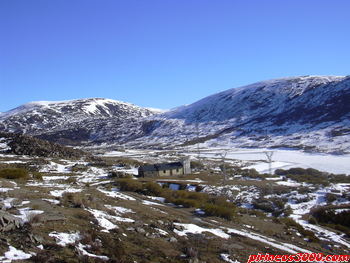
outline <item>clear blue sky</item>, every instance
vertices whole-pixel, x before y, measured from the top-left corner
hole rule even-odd
[[[65,100],[96,97],[102,97],[128,102],[144,107],[167,109],[191,103],[214,93],[264,80],[288,76],[311,75],[350,75],[350,0],[175,0],[62,0],[58,1],[40,0],[0,0],[0,111],[4,112],[27,102],[42,100]]]

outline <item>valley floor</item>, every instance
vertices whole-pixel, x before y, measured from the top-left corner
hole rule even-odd
[[[304,253],[319,253],[337,255],[350,254],[350,240],[346,233],[326,225],[310,222],[311,211],[318,207],[340,208],[344,211],[350,210],[349,182],[335,182],[326,185],[296,181],[282,176],[257,175],[251,176],[244,174],[244,169],[255,169],[262,174],[270,172],[265,152],[270,150],[255,150],[201,149],[199,155],[196,148],[187,148],[175,151],[157,151],[135,150],[100,152],[98,156],[107,162],[105,166],[91,164],[83,160],[72,160],[49,158],[40,158],[0,154],[0,169],[24,168],[30,171],[31,179],[0,179],[0,194],[4,206],[3,211],[20,220],[24,225],[0,233],[0,262],[7,262],[203,262],[247,262],[249,255],[266,254],[276,255]],[[212,196],[223,196],[237,206],[234,218],[230,220],[206,214],[202,208],[188,207],[166,202],[163,196],[152,196],[144,192],[120,191],[120,180],[130,180],[137,182],[155,181],[169,187],[169,191],[182,188],[190,193],[197,191]],[[288,169],[292,167],[313,168],[335,174],[349,174],[350,156],[334,156],[307,154],[296,151],[274,150],[272,157],[271,170]],[[189,155],[194,162],[205,166],[201,169],[193,169],[192,174],[178,177],[137,178],[127,179],[129,174],[137,174],[138,163],[159,163],[177,160]],[[262,207],[269,202],[285,207],[275,215],[276,210],[267,211]],[[227,168],[227,183],[223,185],[221,167],[224,155]],[[110,178],[106,175],[112,171],[120,172],[126,179]],[[240,167],[243,174],[231,173],[231,167]]]

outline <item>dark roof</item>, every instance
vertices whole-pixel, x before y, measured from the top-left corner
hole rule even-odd
[[[181,162],[174,162],[172,163],[165,163],[161,164],[147,165],[140,166],[140,168],[144,171],[154,171],[165,170],[178,169],[183,168],[183,166]]]

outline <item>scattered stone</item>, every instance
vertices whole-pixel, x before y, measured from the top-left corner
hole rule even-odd
[[[87,157],[92,160],[99,160],[99,159],[81,150],[68,147],[52,142],[33,137],[27,135],[21,134],[8,133],[0,132],[0,137],[5,137],[8,141],[8,145],[10,148],[7,152],[19,155],[24,155],[46,157],[74,158]]]
[[[140,234],[146,233],[146,230],[140,227],[136,227],[135,230],[137,233],[142,233]]]
[[[145,236],[151,239],[158,238],[160,237],[160,235],[156,233],[146,233],[146,235]]]
[[[184,229],[185,228],[181,225],[174,225],[174,229],[178,230],[179,231],[183,231]]]
[[[23,227],[23,223],[21,219],[18,218],[13,216],[13,215],[6,211],[0,210],[0,231],[3,232],[10,231],[10,230]]]
[[[169,242],[174,243],[178,242],[178,241],[175,237],[171,237],[169,240]]]
[[[168,220],[166,221],[165,221],[164,225],[166,228],[167,229],[171,231],[173,231],[175,227],[173,222],[172,222]]]

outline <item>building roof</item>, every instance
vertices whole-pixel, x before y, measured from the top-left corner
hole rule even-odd
[[[183,164],[180,162],[174,162],[172,163],[165,163],[161,164],[147,165],[140,166],[140,168],[144,171],[152,171],[167,170],[178,169],[183,168]]]

